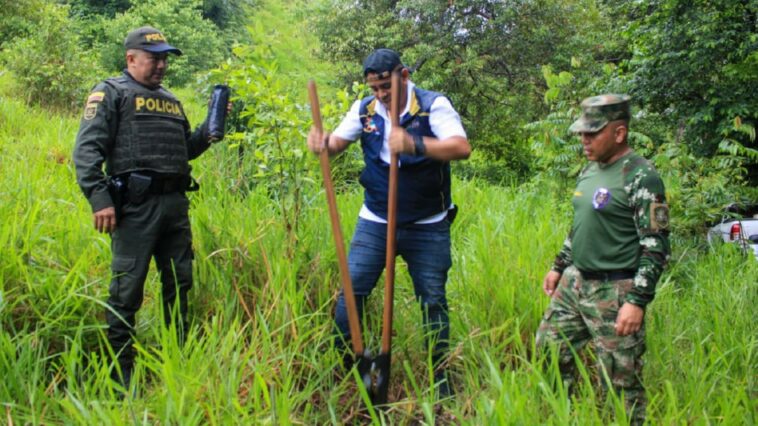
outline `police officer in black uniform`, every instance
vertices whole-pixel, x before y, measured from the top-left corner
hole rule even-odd
[[[135,332],[135,315],[142,304],[144,285],[151,257],[155,260],[161,278],[164,321],[169,326],[174,319],[181,343],[187,328],[187,294],[192,286],[192,238],[188,214],[189,202],[184,192],[196,188],[191,178],[189,161],[201,155],[212,143],[205,122],[193,132],[180,103],[173,94],[161,86],[170,53],[181,55],[182,51],[168,44],[161,32],[151,27],[142,27],[130,32],[125,40],[127,67],[121,76],[108,79],[96,85],[88,96],[73,155],[78,182],[94,213],[94,224],[97,231],[111,233],[112,263],[112,277],[106,313],[109,341],[120,367],[112,369],[112,377],[128,388],[134,364],[133,336]]]

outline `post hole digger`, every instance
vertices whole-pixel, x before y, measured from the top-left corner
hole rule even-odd
[[[328,149],[320,149],[319,154],[321,167],[336,247],[350,335],[357,371],[372,403],[376,405],[381,405],[387,402],[390,378],[392,325],[394,292],[395,262],[395,240],[397,200],[398,153],[391,154],[389,177],[386,251],[385,262],[385,291],[382,328],[381,351],[375,358],[371,358],[369,351],[364,348],[358,311],[350,277],[334,192],[329,163]],[[316,87],[314,81],[310,81],[308,88],[314,127],[322,141],[323,130]],[[399,92],[400,78],[399,73],[393,73],[392,78],[391,122],[393,126],[399,125],[398,115],[399,109]]]
[[[364,349],[361,330],[351,279],[349,273],[345,248],[339,218],[329,162],[328,150],[324,149],[319,153],[319,158],[324,184],[338,259],[340,275],[347,309],[351,341],[355,357],[355,364],[363,383],[367,390],[372,389],[371,368],[371,362],[370,355]],[[318,96],[315,82],[311,80],[308,84],[308,89],[312,116],[314,124],[320,135],[323,131]]]
[[[387,226],[384,305],[382,327],[381,353],[372,362],[372,374],[375,378],[375,392],[373,402],[379,404],[386,404],[390,380],[392,327],[394,294],[395,262],[397,211],[398,167],[398,153],[391,153],[389,180]],[[391,83],[391,100],[390,117],[392,126],[399,126],[399,98],[400,76],[399,72],[393,72]]]

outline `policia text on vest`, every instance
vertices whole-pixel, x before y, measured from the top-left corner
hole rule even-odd
[[[147,98],[139,96],[135,98],[135,110],[137,114],[146,112],[157,113],[163,113],[172,115],[178,118],[184,118],[184,114],[179,103],[160,98],[153,98],[151,97]]]

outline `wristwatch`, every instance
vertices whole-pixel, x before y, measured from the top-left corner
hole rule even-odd
[[[424,144],[423,137],[423,136],[414,133],[413,138],[415,150],[415,156],[424,156],[426,152],[426,148]]]

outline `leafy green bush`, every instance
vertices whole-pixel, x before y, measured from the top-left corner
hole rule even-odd
[[[42,17],[42,10],[45,2],[42,0],[0,0],[0,50],[5,44],[18,38],[26,36],[34,31],[36,24]]]
[[[208,78],[208,82],[229,84],[234,93],[233,99],[236,105],[242,105],[238,115],[233,114],[239,107],[234,107],[230,122],[237,130],[227,136],[226,146],[234,155],[230,164],[221,171],[230,186],[224,189],[246,197],[256,187],[263,187],[270,198],[276,200],[287,231],[291,249],[297,240],[296,235],[309,194],[319,180],[318,169],[312,166],[316,159],[307,149],[305,141],[311,123],[309,109],[299,101],[293,92],[305,93],[306,88],[291,87],[291,80],[286,73],[282,73],[268,46],[263,43],[254,43],[248,46],[239,46],[233,49],[234,58],[212,72]],[[334,128],[338,119],[347,111],[354,97],[343,91],[336,94],[336,100],[326,101],[322,96],[321,107],[325,130]],[[336,181],[341,183],[352,180],[345,175],[354,174],[361,163],[359,153],[352,149],[332,160],[332,173]]]
[[[202,18],[202,0],[149,0],[136,4],[126,12],[119,14],[112,20],[101,20],[102,29],[105,34],[105,41],[100,44],[100,48],[104,67],[111,72],[119,72],[125,65],[123,41],[130,30],[147,25],[153,26],[162,31],[172,45],[182,50],[184,55],[171,57],[165,79],[166,84],[170,86],[182,86],[191,81],[195,73],[213,68],[223,59],[227,48],[223,46],[217,29],[213,23]]]
[[[750,165],[755,165],[756,152],[726,137],[720,145],[718,155],[711,157],[702,157],[695,154],[687,144],[676,142],[669,142],[662,145],[654,158],[657,167],[668,184],[667,190],[672,213],[672,225],[680,232],[687,234],[702,234],[706,226],[720,218],[726,205],[735,202],[756,202],[758,195],[756,188],[746,184]],[[743,124],[736,129],[742,129]]]
[[[27,21],[34,24],[34,30],[24,37],[19,38],[5,45],[2,54],[2,60],[8,69],[13,71],[29,102],[39,103],[44,106],[71,110],[80,105],[88,89],[93,85],[101,71],[98,65],[99,61],[97,56],[84,50],[78,34],[68,15],[68,7],[46,2],[35,17],[40,19],[35,22]]]
[[[622,77],[631,83],[631,93],[650,110],[664,114],[670,126],[679,128],[692,152],[699,156],[715,155],[725,133],[731,132],[733,120],[737,119],[754,124],[758,118],[758,99],[755,95],[755,88],[758,83],[758,59],[756,27],[758,4],[754,1],[715,0],[709,1],[673,0],[641,0],[633,2],[619,2],[609,8],[617,14],[609,18],[615,22],[626,23],[618,35],[628,41],[631,57],[620,66],[625,73]],[[756,148],[755,142],[744,135],[733,134],[734,142]]]
[[[204,18],[210,20],[219,28],[223,30],[235,26],[242,27],[245,22],[246,13],[255,5],[256,0],[202,0],[202,14]],[[244,33],[244,31],[236,31],[239,33]]]
[[[612,71],[611,67],[602,67],[596,63],[583,64],[578,58],[571,58],[571,72],[567,71],[554,72],[552,66],[546,65],[541,68],[547,87],[544,93],[544,100],[550,111],[542,118],[524,126],[529,133],[530,150],[533,156],[533,168],[541,182],[554,180],[561,192],[573,187],[575,177],[586,163],[585,157],[582,153],[581,144],[578,137],[569,131],[570,126],[580,113],[579,103],[586,97],[608,91],[607,89],[597,87],[605,81]],[[630,135],[630,142],[634,145],[634,141],[640,135],[633,131]]]
[[[71,6],[71,15],[77,17],[98,16],[104,16],[112,18],[116,13],[128,10],[131,6],[131,0],[66,0],[66,3]]]

